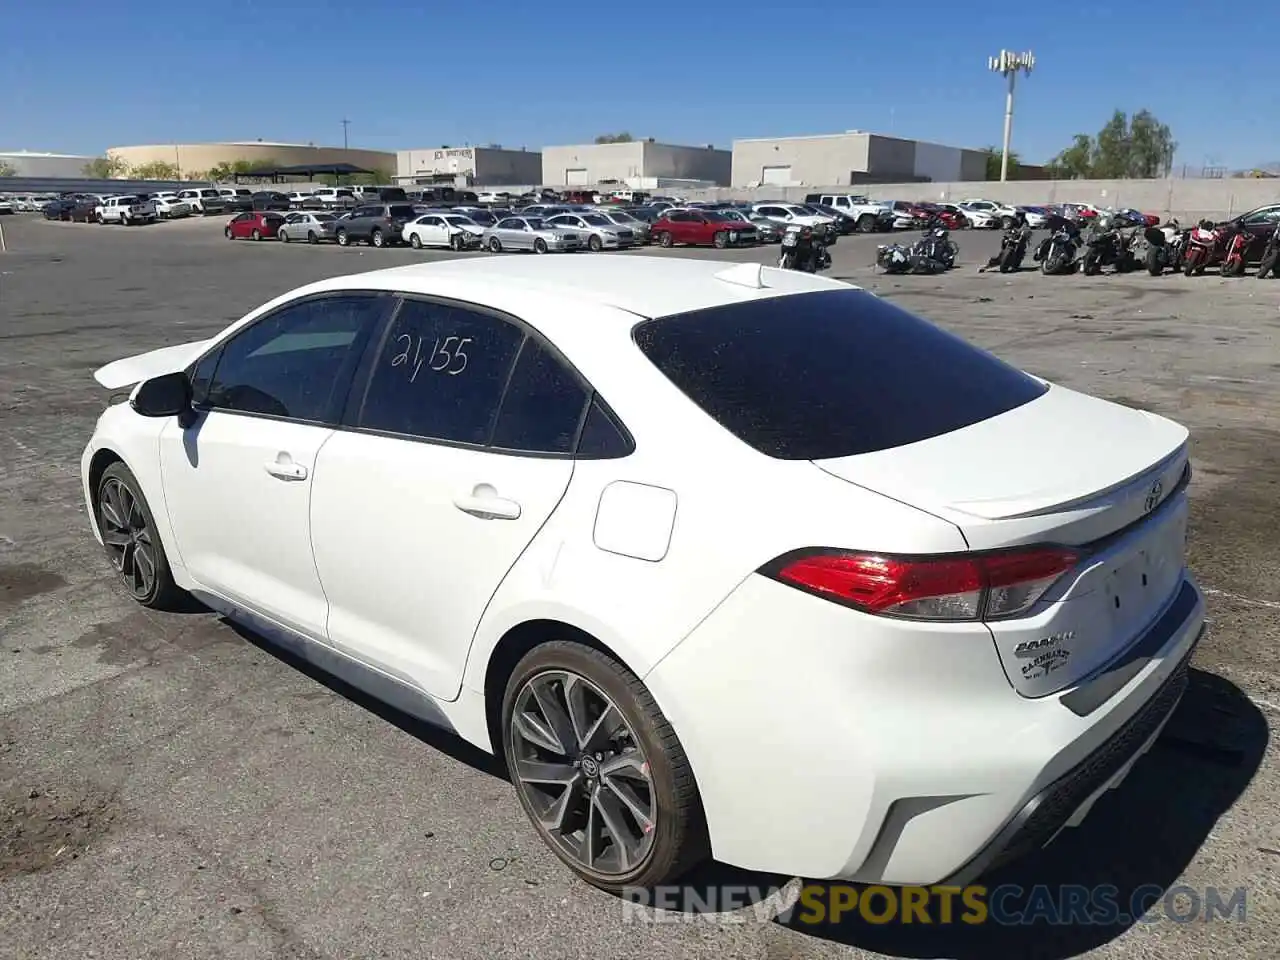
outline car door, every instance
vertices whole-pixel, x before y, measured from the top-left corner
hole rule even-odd
[[[159,441],[166,510],[175,532],[175,549],[200,589],[317,639],[323,639],[328,610],[312,558],[309,521],[317,453],[332,435],[355,370],[373,330],[394,301],[389,295],[336,293],[293,301],[252,322],[200,359],[191,369],[196,417],[185,425],[176,417],[163,427]]]
[[[329,639],[335,648],[441,699],[457,697],[470,644],[485,608],[505,576],[560,501],[573,473],[572,451],[590,394],[540,338],[514,319],[476,308],[407,297],[371,360],[367,387],[353,392],[344,427],[320,450],[312,510],[312,534],[317,569],[329,603]]]
[[[420,222],[424,224],[421,234],[423,242],[435,246],[448,246],[449,240],[447,225],[442,217],[437,215],[430,215],[422,218]]]

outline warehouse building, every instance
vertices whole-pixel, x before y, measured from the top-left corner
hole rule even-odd
[[[452,148],[448,147],[402,150],[397,153],[396,180],[402,184],[422,184],[448,182],[456,186],[482,185],[492,186],[537,184],[542,174],[542,154],[536,151],[504,149],[499,144],[481,147]]]
[[[615,143],[543,147],[541,181],[546,186],[589,186],[602,183],[660,180],[700,181],[719,186],[729,186],[732,162],[730,151],[716,149],[712,146],[696,147],[661,144],[650,139]]]
[[[987,155],[982,151],[947,146],[856,131],[838,134],[782,138],[743,139],[734,141],[732,153],[732,183],[736,188],[760,185],[781,186],[836,186],[873,183],[940,182],[985,180]]]
[[[384,173],[389,179],[396,167],[396,155],[392,152],[332,147],[320,147],[313,144],[280,143],[257,140],[256,141],[198,144],[173,144],[114,147],[107,149],[108,156],[123,161],[131,168],[158,162],[175,165],[181,178],[196,178],[223,164],[233,164],[240,161],[275,166],[329,165],[347,163],[367,170]]]
[[[11,170],[14,176],[32,178],[80,178],[84,176],[84,168],[95,158],[88,156],[26,151],[0,151],[0,168]]]

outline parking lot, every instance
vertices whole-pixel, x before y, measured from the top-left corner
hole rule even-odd
[[[157,614],[134,605],[118,588],[88,526],[80,492],[79,455],[107,398],[91,371],[119,357],[210,335],[274,295],[324,277],[453,256],[442,252],[226,241],[221,218],[123,228],[6,217],[0,265],[0,931],[0,957],[275,958],[729,957],[764,958],[854,957],[1276,957],[1280,916],[1280,752],[1273,740],[1280,708],[1280,281],[1135,275],[1044,277],[1029,268],[1012,276],[975,270],[999,245],[999,233],[957,232],[960,265],[948,275],[886,277],[872,271],[877,235],[841,238],[828,275],[866,286],[1044,378],[1182,421],[1193,435],[1191,563],[1209,595],[1211,624],[1187,696],[1157,746],[1079,828],[985,883],[1114,885],[1124,892],[1146,884],[1247,890],[1247,920],[1102,926],[939,926],[779,921],[760,909],[640,923],[614,898],[578,882],[543,845],[486,757],[318,673],[209,613]],[[722,887],[795,890],[795,881],[710,866],[689,883]],[[732,250],[656,250],[568,256],[693,256],[776,263],[777,246]]]

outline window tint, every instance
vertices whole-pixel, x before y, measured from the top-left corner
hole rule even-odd
[[[523,229],[525,223],[521,220],[516,218],[507,218],[497,224],[497,229],[512,230],[518,230]]]
[[[494,317],[434,303],[406,300],[399,312],[375,362],[359,420],[361,427],[426,438],[473,444],[487,444],[512,364],[523,339],[523,331]]]
[[[644,322],[636,329],[635,340],[647,357],[685,394],[725,428],[758,451],[780,459],[827,459],[883,450],[944,434],[998,415],[1038,398],[1048,387],[963,340],[869,293],[850,290],[810,293],[752,301]]]
[[[224,346],[206,398],[209,407],[309,421],[327,422],[336,415],[335,406],[345,399],[346,387],[366,340],[386,300],[372,296],[346,295],[311,300],[285,307],[234,336]]]
[[[581,382],[544,344],[530,336],[525,341],[504,397],[491,442],[493,446],[509,449],[553,453],[569,453],[573,451],[589,394]]]
[[[632,450],[632,444],[622,428],[597,400],[592,400],[582,430],[577,449],[577,458],[604,459],[628,456]]]
[[[203,405],[207,400],[208,392],[212,382],[213,375],[221,356],[221,347],[208,354],[197,362],[190,370],[189,377],[192,384],[192,402],[196,405]]]

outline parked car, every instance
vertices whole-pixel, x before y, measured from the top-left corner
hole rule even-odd
[[[835,223],[834,218],[816,213],[794,204],[778,203],[756,203],[751,208],[756,215],[763,217],[783,226],[794,224],[799,226],[824,227]]]
[[[518,216],[546,218],[564,213],[572,212],[572,207],[562,204],[548,204],[538,203],[523,208],[518,211]]]
[[[1017,212],[1013,206],[979,198],[960,200],[959,205],[968,215],[970,210],[983,213],[991,218],[991,228],[1008,230],[1013,225]]]
[[[962,213],[955,212],[946,205],[925,201],[923,201],[915,205],[917,209],[922,211],[929,217],[936,219],[944,227],[949,230],[958,230],[967,225],[967,220]]]
[[[1018,205],[1015,209],[1023,214],[1026,220],[1027,225],[1034,229],[1040,229],[1045,227],[1049,218],[1052,214],[1047,208],[1030,205]]]
[[[313,244],[334,240],[337,217],[334,213],[319,211],[300,211],[287,214],[278,229],[278,238],[283,242],[287,243],[297,239]]]
[[[512,211],[498,207],[492,208],[486,208],[466,206],[451,208],[451,211],[465,216],[483,228],[495,225],[500,218],[512,215]]]
[[[599,210],[600,214],[616,226],[631,230],[637,245],[644,245],[652,242],[651,225],[645,221],[620,208]]]
[[[538,217],[521,215],[501,219],[496,225],[485,229],[482,242],[491,253],[498,253],[506,251],[530,250],[536,253],[579,251],[584,245],[578,232],[554,228]]]
[[[277,238],[280,227],[284,224],[285,218],[280,213],[263,211],[251,211],[238,214],[229,221],[224,229],[224,235],[229,239],[250,239],[256,241]]]
[[[156,213],[158,218],[164,220],[185,218],[191,215],[191,208],[186,202],[178,199],[176,195],[166,194],[159,194],[152,197],[152,202],[155,206]]]
[[[257,211],[267,211],[286,212],[294,208],[289,195],[278,191],[259,191],[252,194],[252,210]]]
[[[816,204],[821,208],[829,208],[853,219],[859,232],[888,231],[892,229],[893,221],[892,212],[888,204],[869,200],[866,196],[851,194],[808,194],[805,198],[805,204]]]
[[[783,230],[781,225],[765,217],[754,214],[749,207],[736,207],[720,210],[719,214],[727,219],[754,226],[757,232],[758,239],[762,243],[773,243],[781,241]]]
[[[439,247],[460,250],[480,248],[485,228],[461,213],[445,212],[427,213],[405,224],[402,230],[402,239],[416,250],[425,247]]]
[[[194,215],[203,216],[222,213],[227,210],[227,199],[214,188],[192,188],[179,191],[178,197],[189,205]]]
[[[340,220],[335,228],[335,239],[339,245],[346,246],[353,242],[363,241],[374,247],[383,247],[401,242],[404,225],[419,216],[411,203],[378,203],[360,205],[350,212],[350,216]]]
[[[345,187],[319,187],[313,191],[312,197],[319,202],[324,209],[348,209],[358,205],[353,189]]]
[[[294,191],[286,194],[290,203],[292,209],[299,210],[315,210],[322,209],[324,205],[313,193],[300,191]]]
[[[502,759],[533,832],[582,880],[615,892],[674,884],[708,859],[770,874],[901,885],[956,884],[1054,840],[1126,776],[1147,780],[1137,800],[1169,781],[1138,762],[1182,701],[1205,619],[1205,597],[1187,566],[1188,430],[1176,422],[1040,380],[880,297],[818,275],[692,258],[591,257],[528,263],[515,258],[470,258],[325,279],[276,298],[208,338],[121,359],[93,372],[104,390],[131,393],[96,417],[80,463],[89,529],[122,593],[144,608],[204,606]],[[467,777],[477,829],[510,831],[490,781]],[[186,739],[183,761],[209,768],[223,759],[217,741]],[[275,811],[269,803],[235,811],[246,835],[264,835]],[[216,657],[190,660],[191,684],[220,669]],[[1123,851],[1097,846],[1074,859],[1123,858]],[[329,697],[332,719],[351,713]]]
[[[45,219],[87,223],[96,221],[97,202],[91,198],[79,197],[65,197],[52,201],[44,207],[42,212]]]
[[[890,202],[893,219],[893,228],[897,230],[923,230],[928,224],[932,215],[915,202],[897,200]]]
[[[155,204],[135,195],[108,196],[95,209],[96,221],[101,224],[115,223],[127,226],[156,222],[157,216]]]
[[[237,201],[244,203],[250,203],[250,206],[244,207],[244,209],[251,209],[251,202],[253,195],[253,191],[245,187],[218,187],[217,190],[227,203],[227,209],[234,209],[238,206]]]
[[[687,209],[672,209],[652,226],[652,234],[659,245],[669,248],[677,244],[700,245],[711,245],[719,248],[750,245],[759,242],[758,232],[753,224],[730,218],[716,211],[699,211]]]
[[[1263,253],[1280,220],[1280,204],[1268,204],[1216,224],[1219,235],[1232,236],[1239,231],[1243,231],[1250,239],[1244,253],[1244,262],[1249,263],[1260,261]]]
[[[615,223],[600,212],[576,213],[556,214],[545,221],[553,228],[579,231],[582,235],[584,244],[594,253],[605,249],[626,249],[636,244],[635,232],[628,227]]]

